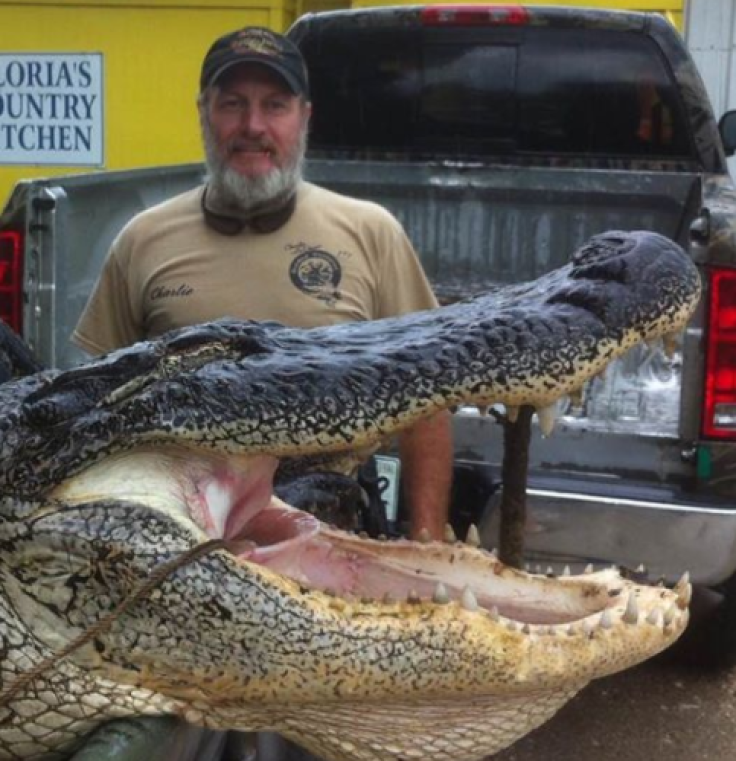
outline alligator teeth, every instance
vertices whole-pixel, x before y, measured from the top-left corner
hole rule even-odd
[[[593,564],[589,563],[590,564],[587,564],[584,570],[585,575],[586,574],[590,574],[594,573],[595,569]]]
[[[570,402],[572,406],[578,408],[582,406],[583,396],[583,387],[581,386],[574,390],[569,393]]]
[[[562,576],[571,576],[571,570],[569,566],[570,565],[565,565],[563,569]]]
[[[488,405],[477,405],[477,409],[480,416],[485,417],[488,415],[488,411],[489,409]]]
[[[445,525],[444,534],[444,541],[449,544],[453,544],[457,541],[457,537],[451,525],[449,523]]]
[[[407,602],[411,604],[416,604],[421,602],[421,599],[417,591],[412,589],[409,592],[407,596]]]
[[[674,621],[676,617],[677,613],[677,605],[673,602],[667,609],[664,614],[664,623],[665,627],[670,626]]]
[[[594,623],[589,619],[585,619],[582,623],[583,634],[588,636],[592,635],[596,628]]]
[[[557,417],[557,408],[555,403],[541,408],[537,408],[536,412],[538,419],[541,432],[546,438],[551,434],[555,425]]]
[[[680,335],[678,331],[674,333],[668,333],[663,336],[663,346],[665,354],[668,358],[672,358],[678,346]]]
[[[556,577],[555,576],[554,569],[550,566],[548,566],[546,572],[546,576],[552,578]]]
[[[460,602],[463,608],[472,612],[478,611],[479,607],[476,596],[472,591],[469,586],[465,586],[462,593]]]
[[[692,597],[692,587],[689,583],[688,585],[678,592],[678,596],[677,603],[680,608],[684,609],[688,607],[691,601]]]
[[[417,541],[421,543],[432,543],[432,537],[428,529],[424,526],[419,532],[417,536]]]
[[[647,570],[646,566],[642,563],[635,569],[637,573],[646,575],[647,574]]]
[[[395,597],[389,592],[387,592],[383,595],[382,602],[385,604],[394,604],[396,601]]]
[[[474,524],[470,524],[467,534],[465,542],[468,545],[474,548],[480,547],[481,543],[479,532],[477,526]]]
[[[600,627],[603,629],[610,629],[613,627],[613,623],[610,612],[609,610],[605,610],[601,615],[600,622]]]
[[[674,588],[674,590],[677,594],[677,604],[681,609],[685,609],[690,604],[692,597],[692,586],[690,582],[690,576],[688,572],[685,572]]]
[[[514,406],[506,405],[506,417],[510,423],[514,423],[517,421],[519,413],[519,406]]]
[[[639,617],[639,610],[637,601],[634,595],[632,593],[628,599],[627,605],[624,613],[622,617],[623,621],[628,624],[637,624]]]
[[[500,615],[497,607],[493,606],[488,613],[489,618],[494,621],[496,622],[500,621]]]
[[[662,614],[660,608],[654,608],[649,614],[646,618],[646,622],[654,626],[658,626],[662,618]]]
[[[529,634],[531,633],[531,629],[530,624],[526,623],[522,626],[521,631],[525,634]]]
[[[445,586],[441,582],[437,582],[433,596],[433,602],[437,604],[445,604],[449,603],[450,599],[448,592]]]

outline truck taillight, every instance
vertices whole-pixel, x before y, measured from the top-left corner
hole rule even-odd
[[[702,431],[703,437],[714,438],[736,438],[736,270],[715,268],[709,273],[708,333],[706,344],[706,370]]]
[[[1,231],[0,236],[0,319],[6,323],[17,333],[22,334],[22,235],[16,231]]]
[[[469,5],[434,5],[426,7],[422,10],[421,17],[423,24],[429,26],[454,26],[521,25],[528,23],[529,19],[529,12],[523,7],[511,5],[495,5],[491,6]]]

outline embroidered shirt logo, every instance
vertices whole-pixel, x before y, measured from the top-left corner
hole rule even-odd
[[[289,271],[291,281],[301,291],[326,303],[331,306],[341,297],[338,287],[342,277],[342,267],[336,257],[320,248],[301,245],[295,248],[300,251],[291,264]]]
[[[181,283],[180,285],[171,287],[167,286],[157,286],[151,291],[150,300],[152,301],[171,298],[186,297],[190,295],[194,292],[194,288],[185,283]]]

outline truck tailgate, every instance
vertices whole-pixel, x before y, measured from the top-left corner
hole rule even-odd
[[[644,229],[658,231],[686,246],[690,221],[700,207],[701,194],[700,179],[696,174],[641,170],[585,169],[547,167],[464,165],[311,159],[308,166],[308,179],[339,192],[376,201],[390,209],[404,225],[441,300],[450,300],[484,290],[491,284],[527,281],[567,262],[571,253],[589,237],[601,231]]]

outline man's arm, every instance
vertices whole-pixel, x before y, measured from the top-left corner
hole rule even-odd
[[[400,436],[399,447],[402,464],[402,483],[410,514],[410,537],[416,539],[422,529],[426,528],[433,539],[442,541],[444,534],[444,529],[448,519],[452,473],[453,451],[450,414],[444,412],[415,424]]]

